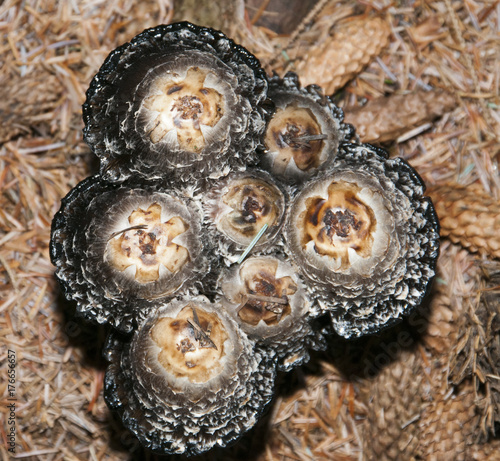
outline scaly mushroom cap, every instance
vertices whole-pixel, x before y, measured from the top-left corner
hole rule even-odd
[[[91,177],[80,184],[63,199],[61,209],[55,217],[52,228],[51,251],[52,262],[57,267],[56,275],[62,284],[67,297],[78,301],[78,310],[87,317],[100,323],[108,322],[124,331],[130,331],[136,319],[148,312],[155,300],[171,296],[200,276],[206,269],[200,236],[200,217],[193,207],[172,193],[161,192],[152,184],[124,183],[120,185],[109,184],[98,177]]]
[[[282,371],[286,371],[309,360],[308,348],[322,349],[323,345],[322,338],[313,331],[309,322],[311,305],[308,295],[296,269],[282,258],[274,256],[256,256],[247,259],[240,265],[234,265],[222,274],[220,280],[220,287],[224,297],[223,302],[226,309],[250,338],[266,348],[272,349],[278,358],[278,368]]]
[[[339,143],[352,135],[352,128],[343,123],[343,113],[341,109],[335,106],[331,100],[323,94],[321,89],[315,84],[302,89],[296,74],[289,71],[282,80],[276,76],[270,79],[268,94],[269,99],[275,104],[275,111],[267,126],[264,138],[264,150],[261,155],[261,166],[278,178],[289,183],[301,183],[328,167],[335,156]]]
[[[112,334],[104,354],[110,363],[105,376],[105,399],[111,408],[118,411],[124,423],[139,439],[143,445],[158,453],[192,455],[202,453],[216,446],[224,446],[234,441],[254,425],[272,397],[275,375],[273,359],[263,356],[233,320],[228,317],[220,304],[212,304],[205,297],[179,299],[161,306],[134,334],[130,341],[124,342]]]
[[[214,241],[218,242],[220,254],[230,260],[237,259],[238,253],[246,249],[265,224],[268,226],[265,232],[254,247],[260,251],[271,246],[275,241],[284,221],[286,209],[286,195],[269,174],[258,170],[249,169],[245,172],[232,174],[212,185],[204,200],[205,220]]]
[[[439,247],[439,231],[437,219],[430,199],[423,196],[424,186],[416,172],[403,159],[388,159],[385,152],[369,145],[344,144],[331,169],[320,177],[309,182],[297,195],[292,204],[286,227],[286,240],[289,253],[310,283],[310,287],[323,310],[331,313],[334,328],[339,334],[348,337],[374,332],[395,322],[421,302],[432,280]]]
[[[261,103],[266,98],[267,78],[257,59],[220,32],[184,22],[152,28],[143,32],[111,53],[91,83],[83,109],[85,140],[101,160],[103,170],[115,177],[139,174],[150,178],[161,178],[167,175],[185,182],[224,175],[232,168],[240,168],[253,159],[265,125]]]

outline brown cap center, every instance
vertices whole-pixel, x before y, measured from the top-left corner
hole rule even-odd
[[[376,220],[373,210],[359,198],[360,188],[352,183],[340,182],[332,182],[328,188],[328,198],[318,197],[311,197],[306,200],[306,209],[302,214],[298,224],[302,227],[302,244],[304,248],[309,242],[313,241],[315,252],[341,261],[341,269],[346,269],[349,265],[349,249],[353,250],[360,256],[364,258],[371,256]]]
[[[265,137],[265,143],[268,150],[274,152],[278,152],[273,165],[275,172],[284,172],[290,161],[293,159],[296,165],[300,170],[305,171],[318,167],[321,162],[321,155],[324,144],[321,135],[321,128],[316,118],[310,109],[300,107],[293,103],[282,109],[278,109],[269,124],[267,130]]]
[[[292,295],[297,291],[298,287],[290,276],[280,277],[276,277],[276,273],[278,268],[278,261],[267,259],[256,259],[247,261],[240,270],[240,277],[243,283],[243,293],[241,293],[242,302],[239,308],[238,315],[242,321],[250,325],[255,326],[262,320],[268,325],[276,325],[284,318],[291,313],[291,309],[290,302],[288,297]]]
[[[242,244],[248,244],[265,224],[270,227],[278,224],[281,213],[280,205],[281,203],[281,193],[272,185],[255,178],[245,178],[231,182],[227,193],[223,195],[222,201],[232,209],[220,219],[218,228],[236,242]]]
[[[187,377],[191,383],[203,383],[218,375],[223,367],[221,361],[225,354],[224,344],[228,336],[226,330],[219,317],[214,313],[208,312],[194,303],[189,303],[179,312],[175,318],[166,317],[158,320],[151,330],[150,334],[152,339],[161,350],[158,356],[159,363],[170,373],[178,377]]]
[[[147,125],[146,130],[152,142],[156,144],[161,141],[165,141],[174,135],[180,148],[187,151],[198,153],[205,147],[206,140],[201,126],[214,127],[224,115],[224,98],[216,89],[205,87],[205,80],[210,71],[196,67],[191,67],[183,78],[175,74],[166,74],[159,77],[152,83],[149,94],[144,100],[143,106],[147,109],[156,113]]]
[[[172,242],[174,238],[188,230],[189,226],[179,217],[173,217],[165,222],[161,223],[161,206],[154,202],[146,211],[140,208],[132,212],[128,219],[130,226],[111,235],[106,248],[105,258],[117,271],[123,271],[130,267],[135,265],[135,280],[142,283],[157,281],[160,277],[160,265],[172,273],[178,272],[189,260],[189,251],[184,247]]]

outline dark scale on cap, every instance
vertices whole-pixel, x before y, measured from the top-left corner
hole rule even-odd
[[[325,224],[325,231],[330,239],[335,235],[344,238],[348,237],[352,228],[354,231],[358,231],[363,223],[356,219],[355,215],[349,210],[332,212],[329,208],[325,214],[323,221]]]

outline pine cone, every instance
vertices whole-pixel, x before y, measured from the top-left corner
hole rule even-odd
[[[474,392],[471,383],[467,383],[459,392],[452,393],[446,392],[433,393],[431,402],[422,412],[419,424],[420,431],[418,436],[419,442],[419,453],[422,459],[430,461],[445,460],[464,461],[470,459],[469,454],[470,446],[474,443],[478,421],[474,399]]]
[[[500,227],[500,202],[485,192],[479,184],[473,184],[466,187],[456,184],[449,184],[440,186],[435,186],[427,190],[427,194],[431,196],[440,221],[442,237],[448,237],[453,243],[459,243],[471,251],[496,258],[500,258],[500,235],[497,231]]]
[[[457,324],[461,324],[460,319],[460,313],[453,309],[449,295],[446,292],[446,286],[441,284],[435,283],[429,310],[428,324],[423,338],[426,348],[436,355],[448,353],[450,348],[450,344],[457,342],[458,331]]]
[[[386,461],[410,459],[417,454],[418,439],[415,435],[415,417],[419,416],[422,403],[422,389],[423,373],[420,362],[415,353],[411,351],[402,353],[399,358],[388,366],[372,381],[368,381],[368,390],[370,398],[369,408],[363,436],[363,449],[364,459]]]
[[[346,108],[345,121],[355,126],[357,134],[363,142],[382,142],[394,140],[408,131],[434,119],[455,107],[455,98],[449,93],[442,91],[419,91],[409,94],[394,94],[390,96],[375,99],[360,107]]]
[[[351,22],[339,27],[329,40],[309,50],[307,59],[297,64],[297,71],[301,77],[301,81],[304,86],[314,83],[323,87],[326,94],[332,94],[344,85],[361,71],[374,57],[379,55],[383,48],[388,44],[390,33],[390,26],[380,18],[375,17]]]
[[[446,382],[439,363],[434,361],[431,376],[424,375],[424,363],[418,350],[403,353],[376,377],[369,389],[370,397],[369,408],[363,436],[363,452],[365,460],[411,460],[415,459],[436,460],[468,460],[472,454],[481,450],[483,446],[475,446],[479,417],[476,410],[474,390],[470,380],[451,391]]]

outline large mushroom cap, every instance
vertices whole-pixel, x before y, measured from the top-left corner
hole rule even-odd
[[[350,144],[343,146],[332,167],[328,172],[308,183],[297,195],[292,203],[286,227],[286,240],[289,253],[310,283],[310,287],[323,309],[331,313],[334,326],[337,332],[345,336],[355,336],[376,331],[396,321],[420,303],[432,279],[439,246],[438,223],[430,200],[423,196],[423,184],[414,170],[402,159],[387,159],[385,153],[371,146]]]
[[[353,290],[352,296],[358,295],[372,279],[377,279],[388,267],[392,267],[401,249],[405,244],[406,235],[396,232],[393,204],[375,175],[366,174],[364,171],[336,170],[314,181],[299,193],[291,207],[287,230],[290,245],[297,260],[311,271],[310,278],[326,285],[333,283],[347,294]],[[409,203],[406,198],[403,207],[409,208]],[[358,288],[350,288],[357,283]]]
[[[68,297],[78,301],[78,310],[87,317],[100,323],[109,322],[122,330],[129,331],[142,310],[148,311],[155,300],[167,298],[200,277],[206,267],[200,236],[201,220],[193,204],[189,205],[174,192],[168,193],[162,192],[153,184],[124,183],[120,185],[109,184],[98,177],[92,177],[81,184],[68,194],[54,220],[52,231],[51,250],[52,261],[57,267],[56,274],[63,285]]]
[[[105,355],[110,362],[105,379],[105,396],[109,405],[120,413],[124,423],[146,447],[163,454],[198,454],[217,446],[223,446],[235,440],[253,426],[272,396],[275,375],[273,359],[264,357],[253,348],[253,344],[233,320],[228,317],[219,303],[212,304],[202,296],[176,300],[162,306],[143,323],[128,343],[122,343],[116,336],[112,336]]]
[[[266,95],[267,85],[265,74],[255,57],[220,32],[188,23],[177,23],[166,26],[159,26],[143,32],[111,53],[91,83],[83,109],[85,128],[85,139],[101,160],[104,171],[115,176],[138,174],[151,178],[161,178],[166,174],[182,181],[198,180],[208,176],[217,177],[227,174],[228,168],[240,168],[255,157],[255,151],[264,127],[263,110],[260,106]]]

